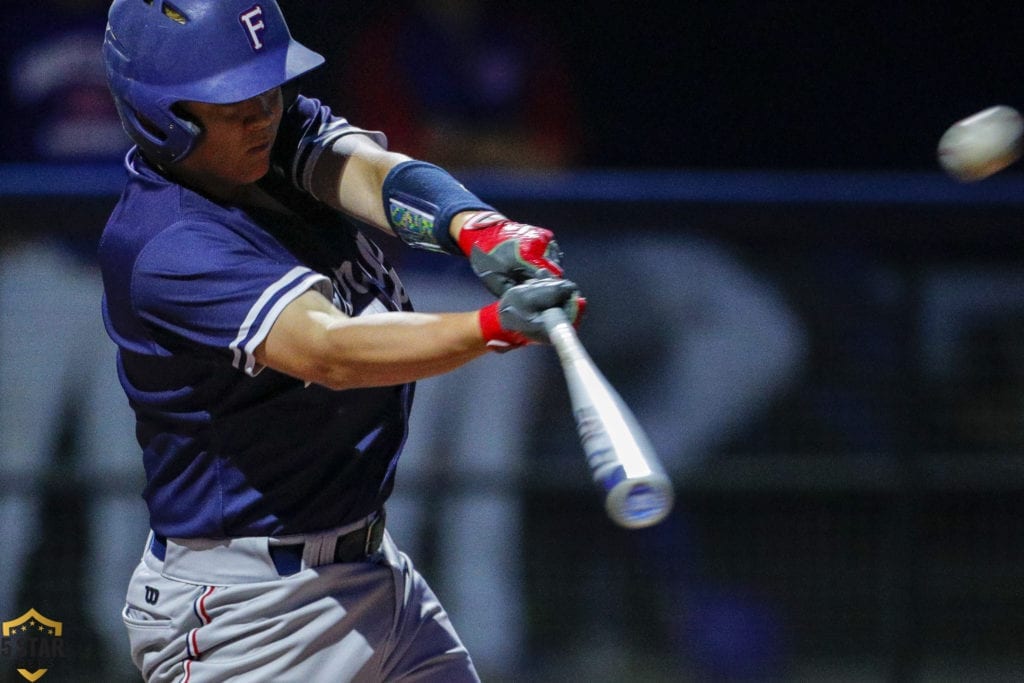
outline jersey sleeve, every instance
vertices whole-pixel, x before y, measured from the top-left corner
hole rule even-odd
[[[282,248],[268,253],[268,245],[259,245],[215,223],[190,222],[172,226],[150,241],[136,262],[132,277],[132,302],[137,314],[155,332],[154,338],[168,349],[183,344],[208,350],[229,360],[234,367],[254,376],[262,369],[253,356],[254,350],[266,337],[281,311],[292,301],[310,289],[316,289],[330,299],[333,289],[328,277],[301,264]]]
[[[272,163],[283,171],[295,188],[310,194],[313,170],[321,153],[332,146],[337,140],[346,135],[357,134],[368,136],[382,147],[387,148],[387,137],[379,131],[370,131],[351,125],[346,119],[332,114],[331,109],[317,100],[300,95],[284,114],[273,153]]]

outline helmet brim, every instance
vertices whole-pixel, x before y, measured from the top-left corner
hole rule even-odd
[[[293,80],[322,65],[325,61],[325,57],[292,39],[288,46],[274,55],[264,55],[202,80],[176,87],[176,99],[216,104],[229,104],[244,101]]]

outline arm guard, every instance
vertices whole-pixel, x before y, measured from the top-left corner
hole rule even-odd
[[[464,254],[449,233],[452,218],[460,212],[470,210],[494,210],[491,206],[481,200],[469,191],[447,172],[436,166],[425,162],[410,160],[397,165],[390,171],[385,179],[382,190],[384,209],[390,226],[397,236],[410,246],[431,251],[460,255]]]

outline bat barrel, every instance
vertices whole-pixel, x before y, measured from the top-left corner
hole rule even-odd
[[[598,418],[595,408],[584,405],[575,411],[577,429],[594,482],[604,492],[606,511],[610,518],[622,527],[634,529],[656,525],[668,515],[674,503],[674,491],[671,481],[662,469],[646,436],[621,402],[618,409],[623,412],[619,417],[628,428],[615,430],[614,420]]]
[[[596,367],[560,309],[550,309],[543,314],[548,335],[559,356],[569,391],[579,436],[594,481],[604,493],[607,513],[612,520],[621,526],[634,529],[655,525],[667,516],[674,502],[673,488],[644,432],[626,405]]]

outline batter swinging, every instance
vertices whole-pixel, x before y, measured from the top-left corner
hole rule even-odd
[[[129,587],[125,612],[134,661],[148,681],[476,681],[474,665],[432,591],[384,529],[384,504],[392,489],[416,380],[453,369],[487,352],[547,341],[539,313],[557,305],[575,322],[583,306],[575,285],[561,278],[560,254],[549,230],[508,221],[439,168],[386,150],[384,136],[353,127],[321,103],[281,88],[322,63],[324,58],[293,40],[275,0],[114,0],[103,45],[110,87],[133,148],[126,158],[127,184],[99,245],[105,288],[103,311],[107,330],[119,348],[118,374],[137,419],[152,532]],[[376,226],[415,247],[466,256],[498,300],[477,312],[415,314],[396,273],[363,229]]]

